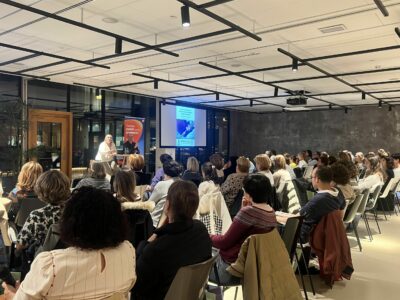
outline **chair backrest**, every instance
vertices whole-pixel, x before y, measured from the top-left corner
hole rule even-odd
[[[282,197],[282,205],[285,211],[292,214],[297,214],[300,210],[301,206],[300,205],[299,197],[298,196],[296,190],[292,181],[291,180],[286,182]]]
[[[379,197],[380,198],[386,198],[391,190],[392,190],[393,186],[396,182],[396,179],[395,178],[391,178],[386,186],[385,190],[383,192]]]
[[[113,294],[113,295],[106,298],[103,300],[124,300],[128,299],[128,295],[127,295],[120,293],[115,293],[117,294]]]
[[[242,189],[240,189],[234,200],[234,201],[229,209],[229,213],[230,213],[232,219],[234,218],[241,208],[242,204],[242,200],[244,193]]]
[[[303,176],[303,178],[308,179],[310,179],[312,176],[312,172],[314,168],[314,166],[307,166],[305,169]]]
[[[379,184],[374,185],[371,189],[372,193],[371,194],[371,198],[370,196],[371,201],[367,203],[367,208],[372,208],[374,207],[376,203],[378,198],[379,198],[379,194],[383,186],[383,185],[379,183]]]
[[[138,210],[124,210],[124,213],[127,217],[128,222],[130,229],[128,239],[132,244],[136,249],[140,242],[148,239],[152,235],[153,231],[153,222],[149,211],[145,210],[141,210],[137,209]]]
[[[15,220],[15,224],[21,228],[24,224],[26,220],[32,211],[43,207],[47,204],[36,197],[26,197],[28,198],[23,198],[19,199],[20,205],[20,207],[16,216]]]
[[[296,249],[297,243],[299,239],[301,227],[303,222],[303,217],[301,216],[295,216],[297,217],[292,217],[287,219],[282,236],[282,239],[285,245],[289,255],[291,263],[293,260]]]
[[[356,198],[352,204],[351,208],[350,208],[349,212],[346,217],[343,221],[345,224],[352,223],[357,213],[361,203],[364,195],[362,194],[358,194],[356,197]]]
[[[207,284],[210,271],[216,260],[219,254],[217,254],[204,262],[192,265],[181,267],[176,274],[166,295],[165,300],[188,299],[192,300],[203,299],[205,286]]]
[[[363,214],[366,208],[366,204],[367,205],[370,193],[369,189],[364,189],[361,194],[363,195],[361,199],[361,202],[357,211],[357,214]]]

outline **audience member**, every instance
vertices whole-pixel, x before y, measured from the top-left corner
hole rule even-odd
[[[104,166],[103,163],[93,162],[89,171],[90,177],[88,177],[81,179],[78,183],[76,187],[77,189],[83,186],[89,186],[95,188],[102,189],[107,191],[111,191],[111,186],[109,181],[106,177],[106,171]]]
[[[193,157],[189,157],[187,161],[187,168],[184,172],[182,178],[184,180],[191,181],[197,185],[195,186],[199,186],[203,179],[199,171],[199,164],[198,160],[195,157],[191,156]]]
[[[330,155],[328,158],[328,166],[330,166],[334,164],[336,161],[337,163],[337,158],[334,156]]]
[[[312,184],[314,189],[318,190],[315,196],[304,206],[300,209],[300,215],[304,216],[304,220],[301,229],[301,240],[304,244],[307,242],[312,229],[314,225],[318,224],[322,217],[335,210],[343,210],[345,207],[345,201],[342,194],[335,188],[330,187],[333,179],[333,173],[331,167],[320,167],[314,169],[312,175]]]
[[[271,161],[267,154],[258,154],[254,159],[254,160],[256,164],[256,170],[257,168],[259,174],[262,174],[265,175],[269,180],[272,187],[274,185],[274,181],[273,176],[270,170],[271,166]]]
[[[347,153],[343,151],[338,154],[339,159],[338,161],[340,162],[347,168],[351,179],[356,179],[358,174],[357,170],[355,165],[351,159],[351,156]]]
[[[169,189],[173,182],[177,180],[180,175],[182,170],[181,165],[177,162],[173,160],[167,160],[163,166],[163,181],[158,182],[155,187],[148,201],[153,201],[155,205],[155,208],[151,214],[152,215],[153,223],[154,227],[157,227],[164,208],[164,206]]]
[[[145,166],[145,161],[143,155],[137,154],[131,154],[128,158],[128,166],[129,164],[131,170],[135,176],[137,186],[148,185],[149,183],[147,178],[147,174],[144,173],[143,170]]]
[[[135,175],[131,172],[121,170],[116,172],[114,182],[113,181],[115,195],[118,200],[122,203],[127,202],[133,202],[141,200],[140,195],[135,194],[136,183],[135,179]]]
[[[345,200],[350,204],[355,200],[356,196],[356,195],[353,188],[350,184],[350,175],[348,169],[341,162],[337,162],[331,166],[332,173],[333,177],[333,183],[334,181],[336,187],[341,191],[343,195]]]
[[[357,152],[355,155],[355,162],[358,173],[358,176],[361,178],[363,178],[365,174],[366,170],[366,168],[364,162],[364,154],[361,152]]]
[[[224,285],[239,283],[241,280],[229,274],[225,269],[236,260],[242,244],[247,237],[254,234],[260,234],[269,232],[277,226],[277,222],[274,210],[266,203],[272,196],[272,188],[267,177],[261,174],[254,174],[246,177],[243,183],[244,195],[241,209],[234,219],[232,224],[224,235],[211,235],[212,245],[220,250],[220,255],[216,261],[220,283]],[[210,277],[211,281],[216,281],[214,272],[211,272]]]
[[[320,155],[320,152],[315,152],[315,153],[313,156],[311,151],[311,156],[309,156],[310,158],[308,162],[308,166],[313,166],[317,165]]]
[[[170,186],[165,204],[165,212],[168,217],[169,223],[161,227],[156,229],[152,237],[146,242],[141,243],[137,251],[137,283],[132,291],[133,295],[133,299],[154,300],[160,300],[164,298],[179,268],[185,266],[203,262],[211,257],[211,242],[206,228],[199,220],[192,220],[199,203],[199,198],[197,188],[192,182],[186,181],[176,181]]]
[[[221,185],[224,181],[225,176],[224,175],[224,169],[223,171],[224,165],[224,159],[222,155],[218,153],[214,153],[216,154],[212,154],[209,158],[210,162],[215,168],[217,173],[218,179],[218,184],[220,184]]]
[[[236,198],[238,193],[243,186],[243,179],[248,175],[250,164],[248,159],[242,156],[237,159],[236,173],[231,174],[227,177],[225,182],[221,185],[221,191],[225,199],[228,208],[230,208]]]
[[[90,187],[83,187],[74,191],[70,199],[65,206],[61,220],[60,227],[62,241],[69,245],[69,248],[40,253],[33,262],[30,271],[19,287],[14,297],[15,289],[10,286],[3,284],[6,289],[7,299],[47,299],[51,300],[70,299],[91,299],[96,300],[105,299],[119,293],[121,297],[117,299],[127,298],[128,291],[133,287],[136,279],[135,270],[135,251],[133,247],[128,241],[124,241],[127,233],[127,226],[119,203],[110,193]]]
[[[291,157],[291,160],[290,167],[293,169],[297,168],[298,166],[299,159],[298,156],[295,155]]]
[[[303,169],[307,167],[307,162],[305,161],[304,152],[300,152],[299,154],[298,152],[298,167],[301,169]]]
[[[209,162],[207,162],[202,165],[202,175],[204,179],[204,181],[200,183],[198,190],[199,192],[199,198],[201,199],[203,195],[210,193],[219,192],[220,190],[219,182],[219,178],[215,167]]]
[[[296,176],[293,170],[290,166],[291,161],[291,157],[290,154],[286,153],[282,156],[284,156],[286,165],[286,169],[289,173],[292,179],[295,179],[296,177]]]
[[[156,173],[151,182],[150,189],[152,191],[153,191],[157,183],[163,180],[164,174],[164,170],[162,166],[161,168],[157,169]],[[168,154],[165,153],[160,155],[160,161],[163,166],[166,162],[173,160],[173,158]]]
[[[274,181],[274,185],[276,189],[276,194],[281,194],[283,191],[287,182],[292,180],[292,178],[290,174],[286,169],[286,161],[283,155],[277,155],[275,161],[275,171],[273,175]]]
[[[62,172],[55,170],[50,170],[40,175],[35,186],[35,192],[40,200],[48,204],[44,207],[31,212],[17,238],[16,250],[21,250],[34,244],[38,247],[43,244],[48,230],[52,224],[58,223],[61,215],[61,210],[63,205],[70,195],[70,182],[68,177]]]
[[[42,173],[43,169],[39,163],[32,161],[26,163],[22,166],[21,170],[18,176],[16,187],[9,193],[8,197],[15,202],[17,201],[19,197],[23,198],[36,197],[34,190],[35,185],[38,178]]]
[[[393,170],[395,178],[400,178],[400,153],[394,153],[392,156],[394,165],[394,169]]]
[[[363,180],[358,183],[357,190],[361,191],[365,189],[370,189],[377,184],[382,184],[382,186],[386,179],[386,174],[382,171],[379,158],[376,156],[368,156],[365,160],[365,164],[367,169],[366,172],[366,176]]]
[[[236,156],[231,156],[226,164],[225,163],[224,170],[224,175],[225,181],[230,174],[234,174],[236,172],[237,162],[238,157]]]

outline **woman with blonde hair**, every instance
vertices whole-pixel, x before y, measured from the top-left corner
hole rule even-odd
[[[9,197],[11,199],[15,202],[17,201],[18,197],[32,197],[30,196],[36,197],[34,190],[35,185],[38,178],[43,172],[42,166],[38,163],[34,161],[31,161],[26,163],[22,166],[21,170],[18,176],[16,187],[10,192]]]
[[[143,156],[139,154],[131,154],[128,158],[128,165],[135,176],[136,180],[136,185],[139,186],[143,185],[147,185],[150,183],[146,173],[144,173],[143,170],[145,166],[145,161]]]
[[[203,180],[203,179],[199,171],[199,164],[198,160],[195,157],[191,156],[193,157],[189,157],[187,161],[187,168],[183,174],[182,179],[187,181],[191,181],[196,184],[197,188]]]
[[[266,176],[269,180],[272,187],[274,185],[274,181],[273,176],[270,170],[271,166],[271,161],[267,154],[258,154],[254,159],[254,160],[256,164],[256,168],[259,174],[262,174]]]
[[[111,190],[111,186],[110,183],[106,177],[106,171],[104,166],[103,163],[95,162],[93,162],[90,169],[89,174],[90,172],[90,177],[83,178],[83,179],[79,181],[76,187],[76,189],[77,189],[83,186],[90,186],[92,187],[109,191]]]
[[[358,186],[356,188],[361,191],[365,189],[370,189],[377,184],[382,184],[382,186],[385,181],[387,176],[382,170],[380,160],[378,156],[370,156],[365,159],[365,163],[367,170],[365,179],[359,182]]]
[[[275,171],[273,175],[274,181],[274,185],[276,189],[277,194],[281,194],[285,186],[286,182],[291,181],[291,177],[290,173],[286,170],[286,160],[284,156],[282,155],[277,155],[275,159]]]

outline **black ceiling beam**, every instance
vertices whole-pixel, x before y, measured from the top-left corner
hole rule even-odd
[[[252,33],[237,25],[211,12],[206,9],[201,7],[201,6],[196,4],[191,1],[185,0],[176,0],[179,2],[190,7],[191,8],[215,20],[233,29],[242,33],[247,36],[252,38],[258,41],[262,41],[262,38],[253,33]]]
[[[13,59],[8,61],[2,62],[1,61],[0,66],[3,66],[18,62],[34,58],[40,56],[39,54],[31,54],[29,55],[28,55],[21,57]]]
[[[15,72],[3,70],[0,70],[0,74],[4,74],[17,76],[30,78],[43,80],[48,81],[51,79],[47,77],[37,76],[26,74],[22,74]]]
[[[389,13],[384,5],[381,0],[374,0],[375,3],[378,8],[385,17],[389,16]]]
[[[376,100],[381,101],[383,101],[382,100],[374,96],[370,93],[366,92],[343,79],[340,78],[336,75],[330,73],[318,67],[307,61],[305,61],[301,58],[281,48],[278,48],[278,51],[292,58],[292,59],[296,59],[301,62],[302,62],[309,67],[328,76],[358,91],[367,95],[368,95]]]
[[[229,2],[234,1],[232,0],[215,0],[213,1],[212,1],[199,5],[200,8],[207,8],[215,6]]]
[[[110,67],[108,66],[98,64],[81,60],[76,59],[58,55],[41,51],[33,50],[33,49],[2,43],[0,43],[0,47],[2,47],[26,52],[49,57],[57,59],[60,59],[69,62],[74,62],[78,63],[106,69],[110,69]],[[23,72],[25,71],[21,71],[19,72]]]
[[[121,84],[108,86],[102,87],[99,88],[103,89],[107,89],[119,87],[130,86],[144,84],[148,83],[152,83],[155,81],[153,80],[147,80],[145,81],[136,82]]]
[[[363,86],[378,85],[382,85],[396,83],[400,83],[400,80],[394,80],[390,81],[387,81],[373,82],[357,84],[353,84],[356,86]]]
[[[203,39],[224,34],[236,31],[230,28],[226,29],[199,35],[191,37],[173,41],[164,43],[157,45],[160,47],[165,47],[179,44]],[[113,54],[92,59],[86,61],[88,62],[95,62],[104,60],[108,59],[117,58],[125,56],[139,53],[147,51],[146,47],[140,49],[136,49],[124,52],[120,54]],[[79,70],[71,70],[65,71],[49,74],[46,76],[52,76],[64,74],[79,71]],[[64,61],[45,65],[41,67],[48,67],[65,63]]]
[[[148,50],[152,50],[156,51],[176,57],[179,56],[178,54],[173,52],[162,49],[158,46],[154,46],[123,36],[95,27],[73,20],[59,16],[49,12],[37,9],[33,7],[21,4],[14,1],[4,0],[0,0],[0,4],[1,3],[8,5],[37,14],[62,22],[82,28],[88,30],[101,34],[115,38],[118,38],[122,40],[142,47]]]
[[[172,97],[175,99],[176,98],[181,98],[196,97],[208,96],[215,95],[215,93],[203,93],[201,94],[182,95]]]

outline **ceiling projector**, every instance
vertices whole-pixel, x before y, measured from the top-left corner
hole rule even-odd
[[[287,99],[287,105],[305,105],[307,104],[307,100],[308,98],[303,95],[299,95],[301,96],[294,96]]]

